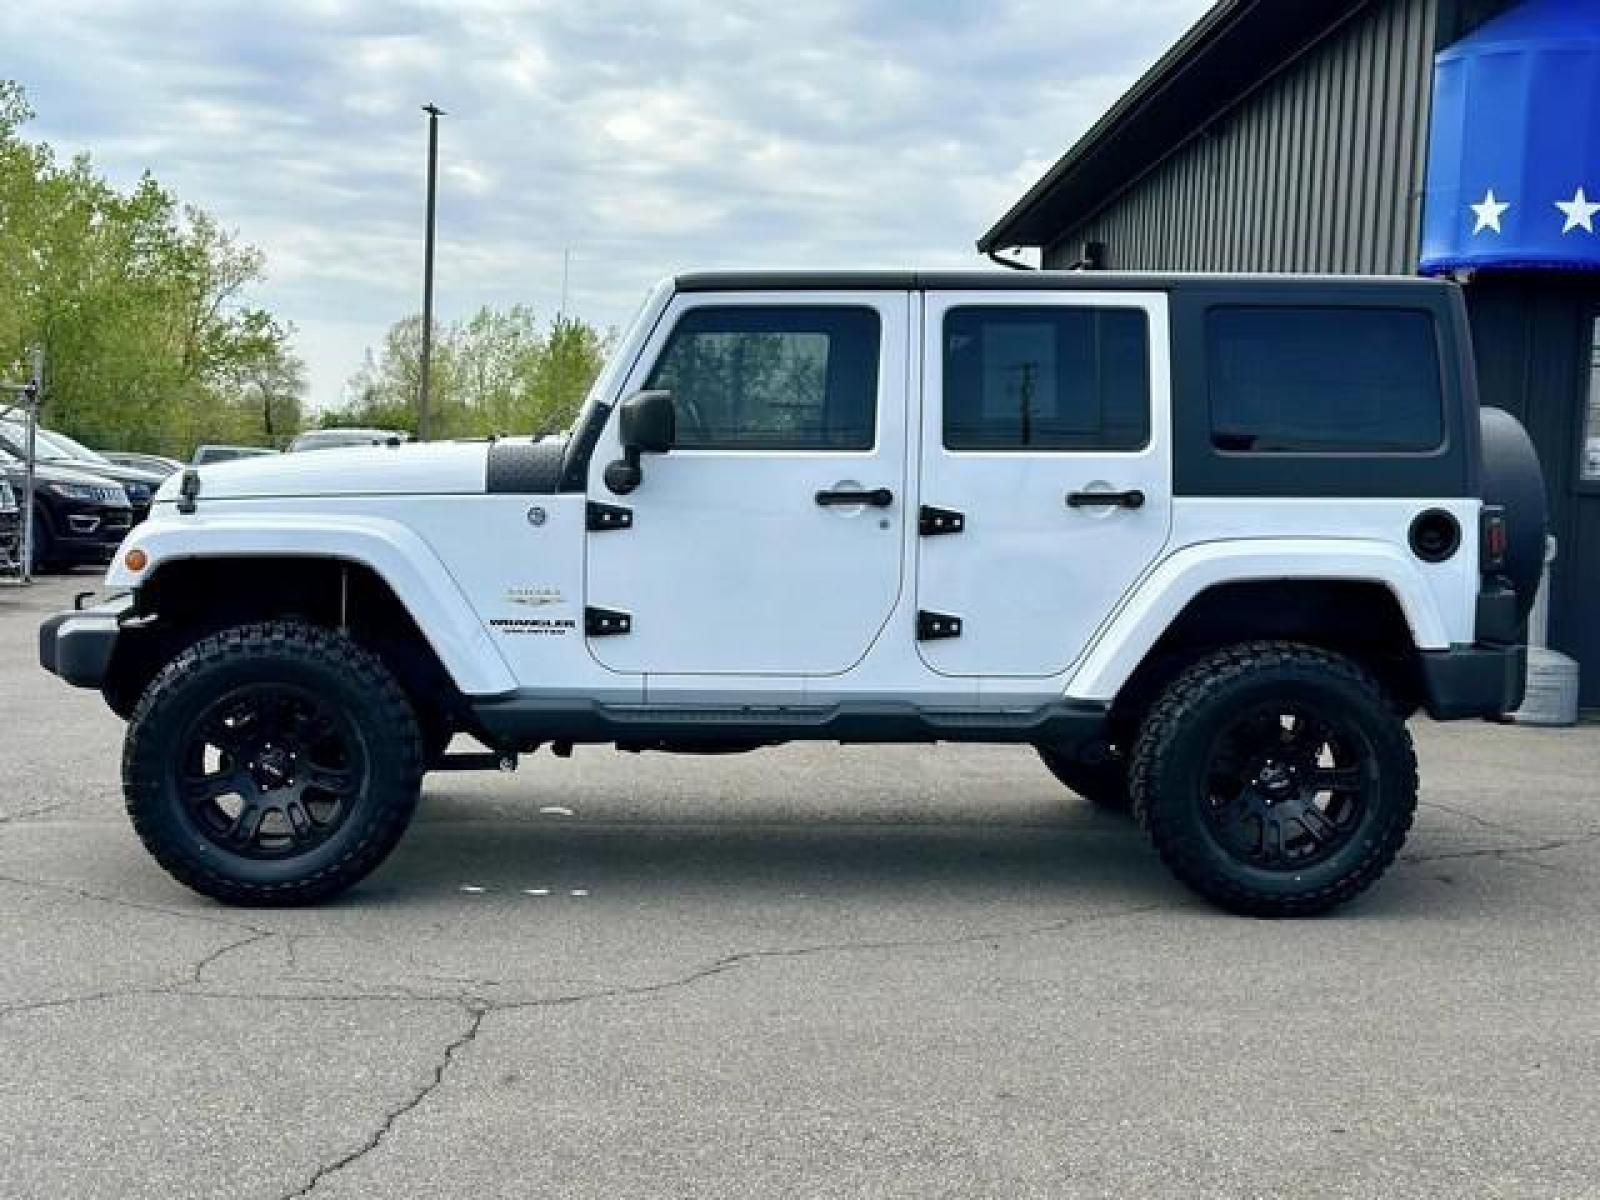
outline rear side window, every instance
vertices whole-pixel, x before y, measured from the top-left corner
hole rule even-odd
[[[1244,453],[1430,452],[1439,448],[1444,438],[1443,396],[1438,349],[1431,314],[1419,310],[1318,307],[1219,307],[1209,310],[1206,323],[1208,376],[1212,443],[1219,450]]]
[[[868,450],[874,445],[878,383],[880,320],[872,308],[827,306],[713,306],[692,309],[679,320],[646,386],[671,391],[676,415],[676,447],[693,449]]]
[[[947,449],[958,451],[1048,451],[1139,450],[1148,443],[1150,415],[1148,323],[1143,310],[1052,306],[967,307],[949,309],[944,324],[943,442]]]

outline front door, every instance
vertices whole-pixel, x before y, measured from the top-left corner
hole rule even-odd
[[[673,394],[677,438],[670,453],[643,457],[643,481],[628,495],[613,494],[602,480],[607,461],[617,453],[614,427],[604,437],[591,465],[589,501],[629,511],[626,525],[588,533],[587,604],[627,618],[590,624],[589,646],[596,659],[613,671],[654,675],[836,675],[852,668],[881,633],[900,596],[905,531],[908,298],[903,292],[817,293],[777,300],[750,293],[680,295],[673,301],[624,390],[663,389]]]
[[[926,302],[920,494],[925,518],[918,549],[917,599],[923,659],[934,671],[953,676],[1051,677],[1068,669],[1166,543],[1170,521],[1170,389],[1166,301],[1160,294],[1014,291],[930,293]]]

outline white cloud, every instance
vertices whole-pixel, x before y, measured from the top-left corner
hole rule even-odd
[[[572,249],[572,310],[604,324],[625,322],[652,278],[694,266],[976,265],[971,242],[1206,8],[1206,0],[822,0],[794,6],[743,0],[331,0],[58,0],[0,11],[0,44],[41,114],[34,131],[66,151],[90,150],[100,168],[129,183],[144,169],[266,250],[271,276],[255,298],[300,327],[319,403],[329,403],[389,322],[419,306],[426,101],[442,106],[438,310],[448,319],[486,303],[530,302],[547,313],[558,304],[563,249]]]

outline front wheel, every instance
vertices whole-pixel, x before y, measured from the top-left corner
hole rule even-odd
[[[1325,650],[1291,643],[1261,642],[1229,647],[1195,664],[1176,679],[1150,712],[1134,748],[1131,777],[1134,810],[1167,866],[1192,889],[1230,911],[1265,917],[1311,915],[1340,905],[1373,884],[1396,857],[1412,822],[1417,801],[1417,766],[1410,736],[1377,682],[1353,661]]]
[[[146,689],[129,723],[123,759],[124,795],[134,828],[152,855],[174,878],[203,894],[237,905],[290,905],[321,901],[355,884],[382,862],[403,834],[417,803],[422,769],[421,739],[414,713],[396,679],[378,658],[335,631],[296,622],[269,622],[232,628],[200,640],[177,655]]]

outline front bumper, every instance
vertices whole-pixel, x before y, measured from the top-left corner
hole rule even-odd
[[[133,525],[132,508],[93,506],[81,503],[62,503],[51,513],[49,551],[50,558],[61,563],[85,563],[97,565],[109,562]]]
[[[1527,646],[1520,644],[1477,643],[1456,645],[1442,651],[1426,651],[1420,654],[1421,678],[1425,709],[1431,717],[1441,720],[1499,717],[1516,710],[1523,703],[1527,673]]]
[[[46,619],[39,629],[39,659],[42,667],[74,686],[99,689],[106,677],[123,620],[135,610],[132,595],[123,595],[89,608],[57,614]]]

